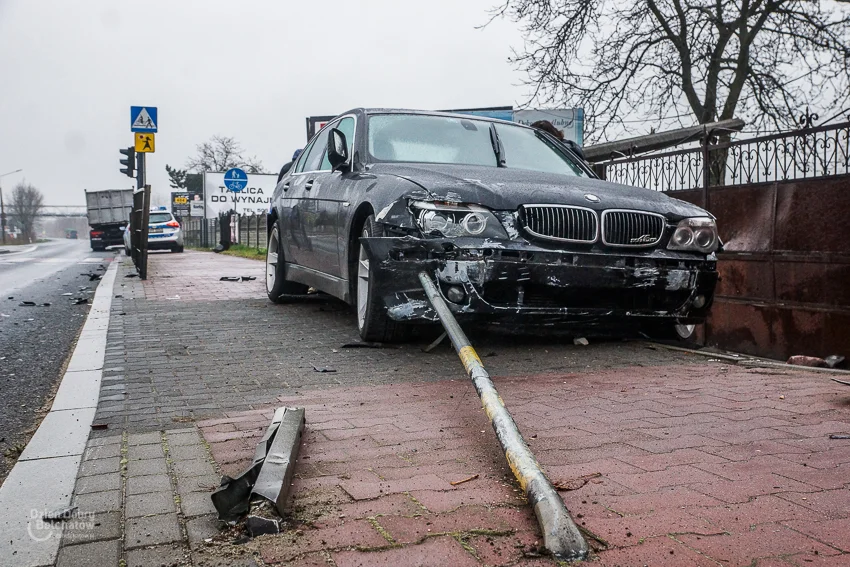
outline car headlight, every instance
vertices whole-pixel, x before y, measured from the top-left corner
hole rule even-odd
[[[425,236],[452,237],[463,237],[476,236],[484,238],[493,238],[508,239],[507,234],[500,222],[488,209],[474,204],[460,204],[416,201],[410,204],[418,226]]]
[[[708,254],[717,250],[719,243],[716,224],[713,219],[706,217],[697,217],[684,219],[678,223],[667,247],[670,250],[694,251]]]

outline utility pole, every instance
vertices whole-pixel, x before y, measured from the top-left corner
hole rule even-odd
[[[2,244],[5,245],[6,243],[6,219],[5,208],[3,198],[2,187],[0,187],[0,234],[2,234]],[[0,178],[16,173],[21,172],[23,169],[19,169],[0,175]]]

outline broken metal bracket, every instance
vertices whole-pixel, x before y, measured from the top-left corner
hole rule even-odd
[[[257,446],[252,464],[236,478],[225,477],[220,488],[211,494],[211,499],[219,515],[219,520],[229,523],[234,523],[250,510],[251,497],[255,495],[268,499],[274,504],[281,515],[289,492],[305,423],[305,408],[293,408],[283,407],[276,410],[272,421]]]

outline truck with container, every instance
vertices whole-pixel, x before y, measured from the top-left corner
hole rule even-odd
[[[92,251],[102,251],[111,246],[123,246],[123,233],[125,228],[129,223],[130,216],[133,206],[133,189],[107,189],[109,190],[92,191],[86,190],[87,215],[90,228],[90,240]]]

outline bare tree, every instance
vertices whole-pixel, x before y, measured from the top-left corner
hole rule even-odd
[[[232,137],[214,135],[208,141],[196,146],[197,154],[187,160],[185,166],[187,170],[200,172],[207,171],[226,171],[232,168],[243,168],[249,173],[264,173],[262,162],[255,157],[244,157],[242,148],[239,142]]]
[[[25,182],[20,182],[13,190],[11,197],[10,212],[14,217],[16,223],[22,232],[23,238],[29,243],[34,242],[35,230],[35,222],[44,205],[43,200],[43,194],[36,188],[32,185]]]
[[[588,139],[594,141],[631,130],[635,122],[648,122],[665,127],[740,117],[760,130],[800,125],[805,106],[825,117],[843,108],[850,97],[850,6],[827,0],[631,0],[506,0],[492,12],[494,17],[504,16],[521,23],[526,42],[523,52],[515,52],[512,61],[529,74],[528,83],[534,88],[533,101],[585,107]]]

